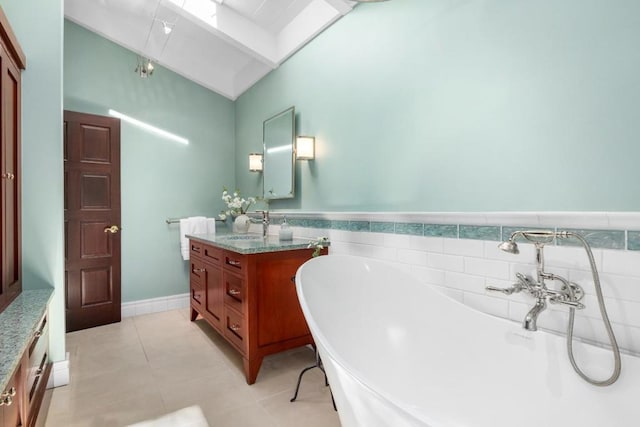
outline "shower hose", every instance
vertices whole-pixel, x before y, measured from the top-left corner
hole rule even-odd
[[[600,311],[612,349],[614,357],[614,367],[612,375],[607,379],[601,381],[595,380],[587,376],[578,366],[575,360],[573,349],[573,336],[575,313],[575,308],[570,307],[569,321],[567,331],[567,349],[570,362],[577,374],[586,381],[597,386],[607,386],[613,384],[619,377],[621,370],[621,360],[620,353],[612,327],[606,311],[600,281],[592,251],[589,245],[583,237],[575,233],[567,232],[567,236],[573,237],[580,241],[587,254],[589,261]]]

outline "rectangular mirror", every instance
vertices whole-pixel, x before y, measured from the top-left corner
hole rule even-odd
[[[295,137],[295,111],[293,106],[262,122],[263,124],[263,142],[264,148],[263,171],[263,193],[265,199],[285,199],[294,197],[295,167],[295,153],[294,149]]]

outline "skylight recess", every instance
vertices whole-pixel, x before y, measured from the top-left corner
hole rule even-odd
[[[209,25],[214,28],[217,28],[217,4],[210,0],[170,0],[170,2],[181,8],[185,11]]]

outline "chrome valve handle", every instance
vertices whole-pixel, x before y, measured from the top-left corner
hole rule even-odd
[[[516,277],[518,280],[518,284],[513,286],[518,286],[522,289],[525,289],[531,293],[533,293],[537,287],[533,280],[529,278],[521,273],[516,273]]]
[[[520,292],[521,289],[515,285],[511,287],[507,288],[502,288],[489,285],[484,288],[488,291],[499,292],[500,292],[506,295],[510,295],[514,293],[515,292]]]

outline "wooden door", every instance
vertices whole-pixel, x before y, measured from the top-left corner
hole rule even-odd
[[[117,322],[121,320],[121,301],[120,278],[121,271],[120,204],[120,119],[74,112],[64,111],[65,226],[65,271],[66,293],[66,332]]]

